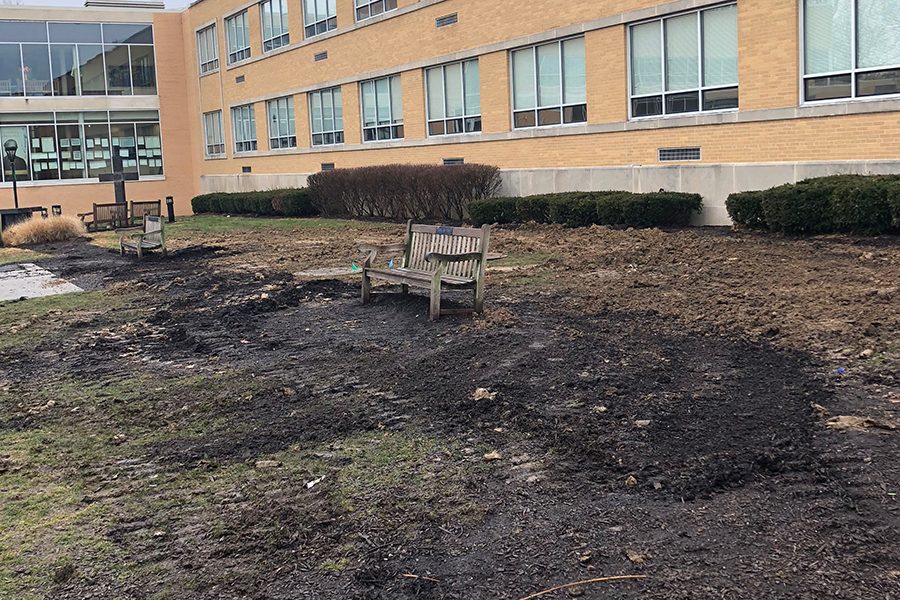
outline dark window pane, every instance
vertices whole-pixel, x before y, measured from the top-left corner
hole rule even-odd
[[[890,94],[896,94],[900,93],[900,69],[866,73],[862,73],[857,76],[857,95],[861,97]]]
[[[446,124],[447,129],[446,130],[447,134],[458,134],[463,133],[463,119],[453,119],[447,121]]]
[[[157,91],[155,72],[154,52],[152,46],[131,46],[130,50],[133,91],[133,95],[156,95]]]
[[[429,123],[429,135],[443,135],[445,132],[444,125],[443,121],[434,121]]]
[[[369,17],[370,15],[368,6],[364,6],[366,7],[361,7],[357,9],[357,20],[362,20]]]
[[[703,92],[703,110],[718,110],[738,108],[738,103],[739,97],[738,92],[738,88],[727,88],[729,89],[712,90]]]
[[[22,59],[25,90],[27,96],[38,96],[51,95],[52,91],[49,57],[49,49],[47,45],[22,44]]]
[[[377,130],[378,140],[386,140],[391,139],[391,134],[390,127],[379,127]]]
[[[575,106],[563,107],[563,122],[567,124],[572,123],[582,123],[587,121],[587,105],[579,105]]]
[[[53,90],[54,95],[63,96],[70,96],[78,94],[75,72],[75,67],[77,63],[76,45],[72,44],[50,46],[51,62],[51,70]]]
[[[666,114],[675,114],[699,111],[699,92],[687,92],[685,93],[672,94],[666,96]]]
[[[312,139],[313,146],[314,145],[322,145],[323,143],[323,138],[322,134],[313,134]]]
[[[340,131],[335,133],[335,142],[336,144],[340,144],[344,142],[344,136],[343,131]]]
[[[315,35],[316,33],[316,29],[315,25],[310,25],[305,27],[305,36],[307,37],[311,37]]]
[[[468,133],[480,132],[482,129],[481,117],[473,117],[465,119],[465,131]]]
[[[123,172],[134,173],[138,173],[137,150],[137,146],[135,132],[135,128],[133,124],[112,124],[110,127],[111,143],[111,153],[113,164],[116,170],[120,170]]]
[[[105,95],[106,91],[105,84],[106,80],[103,59],[102,45],[84,45],[78,44],[78,57],[80,65],[81,83],[81,93],[84,95]]]
[[[328,133],[324,134],[324,143],[328,145],[330,145],[334,143],[334,134],[332,133]]]
[[[22,65],[21,67],[20,46],[17,44],[0,44],[0,96],[23,96]]]
[[[523,111],[514,114],[514,126],[517,128],[534,127],[536,124],[536,113],[533,111]]]
[[[380,14],[384,11],[384,4],[383,0],[378,0],[370,5],[370,12],[372,16]]]
[[[389,10],[396,9],[397,7],[397,0],[385,0],[384,4],[385,6],[385,10]]]
[[[94,124],[86,123],[84,127],[85,144],[84,149],[84,156],[87,163],[88,177],[95,178],[102,174],[108,174],[112,172],[111,150],[109,144],[109,125],[105,124]]]
[[[145,24],[111,24],[107,23],[103,25],[103,43],[110,44],[128,43],[133,44],[153,44],[152,26]]]
[[[333,17],[327,20],[327,29],[330,30],[336,29],[337,25],[337,22],[336,17]]]
[[[805,82],[805,97],[806,101],[813,101],[846,98],[852,96],[852,86],[851,75],[843,75],[817,78],[807,79]]]
[[[662,96],[654,96],[652,97],[636,98],[632,100],[632,117],[658,116],[662,114]]]
[[[544,109],[538,111],[538,125],[541,126],[557,125],[561,123],[561,109],[557,108],[552,109]]]
[[[54,180],[59,179],[59,156],[57,152],[55,127],[52,125],[30,126],[30,136],[32,165],[32,175],[34,180]]]
[[[104,46],[104,54],[106,65],[108,95],[131,95],[132,91],[131,86],[131,78],[128,46]]]
[[[392,132],[393,139],[402,139],[404,136],[404,129],[403,125],[399,125],[391,128]]]
[[[81,129],[79,125],[57,125],[57,144],[60,155],[61,179],[80,179],[85,177],[85,162],[81,136]]]
[[[4,42],[43,42],[48,42],[46,26],[44,22],[27,21],[0,21],[0,39]]]
[[[98,44],[102,42],[100,25],[96,23],[49,23],[49,30],[50,42],[75,43],[94,43]]]

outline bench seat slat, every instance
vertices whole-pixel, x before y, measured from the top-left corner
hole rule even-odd
[[[419,270],[400,268],[402,269],[370,269],[365,272],[370,276],[379,279],[401,283],[425,287],[430,287],[433,277],[433,273]],[[469,288],[475,286],[475,280],[458,276],[444,275],[442,278],[442,285],[454,288]]]

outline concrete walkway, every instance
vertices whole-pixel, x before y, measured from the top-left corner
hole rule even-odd
[[[59,278],[49,271],[31,263],[25,263],[0,266],[0,301],[40,297],[84,291],[77,286]]]

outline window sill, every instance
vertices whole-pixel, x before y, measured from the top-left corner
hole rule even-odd
[[[539,125],[527,127],[516,127],[512,126],[511,132],[522,131],[547,130],[571,128],[576,127],[583,127],[589,124],[586,122],[578,122],[576,123],[570,123],[547,125]]]
[[[733,108],[729,109],[725,109],[687,112],[662,115],[651,115],[639,117],[630,117],[629,122],[641,122],[659,120],[686,118],[698,117],[706,115],[716,115],[736,113],[739,113],[739,108]]]
[[[804,100],[799,106],[806,108],[813,108],[819,106],[830,106],[846,104],[848,105],[861,104],[866,104],[874,102],[896,100],[900,99],[900,94],[887,94],[883,95],[852,98],[841,98],[828,100],[814,101],[810,101]]]
[[[252,63],[253,59],[257,57],[250,56],[250,57],[236,61],[232,63],[228,63],[226,66],[226,70],[229,70],[233,68],[238,68],[245,65],[245,64]]]
[[[203,78],[212,75],[216,74],[220,72],[220,71],[219,67],[215,69],[210,71],[204,72],[199,74],[199,78]]]
[[[219,155],[208,155],[204,156],[204,160],[210,161],[219,160],[227,160],[227,157],[228,158],[226,154],[223,154]]]

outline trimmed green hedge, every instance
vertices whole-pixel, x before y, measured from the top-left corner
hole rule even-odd
[[[512,198],[490,198],[474,202],[469,205],[470,217],[475,224],[530,222],[563,224],[568,227],[583,227],[596,224],[623,227],[688,226],[692,215],[701,211],[702,197],[696,194],[665,192],[638,194],[620,191],[600,191],[596,192],[572,192]]]
[[[838,175],[805,180],[764,190],[731,194],[726,202],[726,207],[733,221],[739,226],[793,234],[812,234],[836,232],[850,232],[868,234],[878,234],[900,229],[900,176]]]
[[[251,192],[229,193],[213,193],[197,196],[192,199],[192,209],[195,214],[209,213],[224,214],[247,214],[263,216],[282,216],[303,217],[316,216],[318,212],[313,205],[307,188]]]

